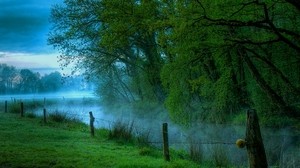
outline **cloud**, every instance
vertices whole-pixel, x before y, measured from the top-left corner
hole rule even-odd
[[[23,0],[0,0],[0,32],[1,36],[0,41],[0,51],[13,52],[20,52],[39,53],[50,52],[53,50],[52,47],[47,45],[47,35],[49,31],[50,26],[49,19],[50,13],[50,9],[51,5],[61,2],[62,0]]]
[[[59,65],[57,55],[59,54],[35,54],[21,53],[1,52],[0,53],[1,57],[0,58],[0,63],[4,63],[8,65],[17,67],[18,68],[30,68],[28,69],[37,68],[59,68]]]

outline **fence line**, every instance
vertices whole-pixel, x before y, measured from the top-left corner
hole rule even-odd
[[[245,140],[243,139],[239,139],[234,143],[217,141],[197,142],[196,143],[192,142],[175,142],[171,144],[213,144],[211,145],[218,144],[229,145],[236,144],[239,146],[238,147],[242,148],[246,146],[250,168],[260,167],[265,168],[263,167],[268,167],[268,163],[267,163],[265,151],[260,131],[260,128],[256,111],[253,109],[247,111],[247,117],[246,136]],[[163,145],[163,151],[164,157],[166,161],[170,161],[169,145],[168,134],[168,125],[167,123],[163,123],[162,128],[162,136],[163,142],[147,142],[150,143],[162,143]],[[94,122],[96,118],[94,118],[92,113],[91,111],[89,112],[90,118],[90,131],[93,138],[94,136]],[[24,109],[24,105],[22,101],[21,100],[21,105],[20,109],[21,117],[23,117],[25,112]],[[81,114],[74,114],[66,113],[66,115],[79,116],[84,116]],[[46,115],[45,108],[44,106],[44,120],[46,124],[46,118],[45,120]],[[109,121],[109,123],[115,123],[120,121],[112,121],[106,120],[104,121]]]
[[[191,142],[185,141],[187,142],[180,141],[182,142],[170,141],[172,142],[168,142],[172,145],[178,144],[185,145],[196,144],[194,145],[207,144],[215,145],[219,144],[228,145],[233,145],[237,143],[233,142],[211,141],[195,142]],[[101,122],[105,122],[109,124],[109,128],[110,127],[114,124],[121,121],[113,121],[93,116],[95,122],[100,125]],[[80,119],[87,118],[87,120],[89,116],[89,112],[88,112],[85,114],[64,113],[58,113],[61,114],[65,115],[68,117],[73,117],[82,118]],[[55,112],[51,112],[49,113],[47,109],[45,107],[41,110],[44,112],[39,113],[43,115],[43,119],[46,124],[47,121],[47,117],[45,116],[48,116],[52,114],[55,114]],[[21,116],[24,116],[25,111],[24,110],[24,103],[20,100],[21,101],[17,103],[22,103],[21,104]],[[145,143],[154,144],[162,144],[164,143],[163,141],[151,142],[153,141],[149,141]],[[187,138],[186,136],[183,137]],[[18,102],[14,102],[16,103]],[[44,100],[45,102],[45,99]]]

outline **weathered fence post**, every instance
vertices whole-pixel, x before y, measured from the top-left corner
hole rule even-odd
[[[21,102],[20,107],[20,111],[21,117],[24,117],[24,106],[23,102]]]
[[[247,149],[248,157],[250,168],[267,168],[268,166],[265,151],[261,135],[259,123],[258,118],[256,111],[257,110],[251,109],[247,111],[247,118],[246,137],[246,145]]]
[[[90,126],[91,136],[94,137],[94,122],[95,118],[93,116],[92,112],[89,112],[90,118]]]
[[[5,111],[3,112],[7,113],[7,101],[5,101]]]
[[[170,161],[169,147],[168,136],[168,125],[167,123],[163,123],[162,127],[163,139],[163,151],[164,157],[166,161]]]
[[[43,111],[43,115],[44,123],[47,123],[46,113],[46,109],[44,107]]]

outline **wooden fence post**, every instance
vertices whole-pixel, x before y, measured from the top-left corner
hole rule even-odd
[[[47,123],[46,113],[46,109],[44,107],[43,111],[43,115],[44,123]]]
[[[247,110],[247,118],[246,137],[246,144],[248,156],[249,164],[250,168],[267,168],[268,166],[265,151],[261,135],[259,123],[258,118],[256,111],[257,110],[251,109],[249,110]]]
[[[20,107],[21,118],[22,117],[24,117],[24,106],[23,102],[21,102]]]
[[[163,139],[163,151],[164,157],[166,161],[170,161],[169,147],[168,136],[168,125],[167,123],[163,123],[162,127]]]
[[[95,118],[93,116],[92,112],[89,112],[90,118],[90,126],[91,136],[94,137],[94,122]]]
[[[5,101],[5,111],[3,112],[7,113],[7,101]]]

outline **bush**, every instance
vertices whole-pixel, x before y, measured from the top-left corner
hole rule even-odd
[[[31,118],[36,118],[37,116],[37,115],[31,112],[32,113],[26,113],[26,117]]]
[[[113,124],[112,128],[109,132],[109,139],[122,140],[120,141],[131,142],[133,141],[133,132],[134,122],[126,122],[126,123],[121,121],[120,119]]]
[[[139,149],[139,155],[144,156],[149,156],[151,153],[151,149],[148,147],[143,147]]]
[[[55,111],[54,113],[50,113],[49,115],[49,119],[55,122],[59,122],[60,123],[64,122],[68,120],[66,113],[62,113],[62,112]]]

